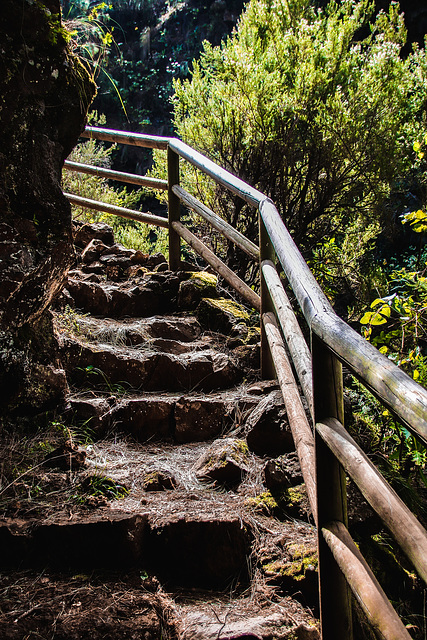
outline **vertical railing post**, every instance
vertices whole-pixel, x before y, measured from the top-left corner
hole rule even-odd
[[[167,153],[168,177],[168,217],[169,227],[168,231],[169,235],[169,268],[173,271],[179,270],[181,264],[180,251],[180,237],[172,227],[172,222],[180,221],[180,199],[172,192],[172,187],[179,184],[179,155],[168,147]]]
[[[272,379],[276,378],[276,374],[273,361],[265,332],[264,325],[262,320],[263,314],[271,311],[274,312],[274,307],[263,275],[261,266],[264,260],[272,260],[274,263],[275,254],[273,246],[264,224],[261,214],[259,212],[259,234],[260,256],[260,284],[261,306],[260,317],[261,339],[261,354],[260,352],[261,375],[263,379]]]
[[[322,527],[330,521],[341,521],[347,526],[346,481],[344,470],[316,431],[315,439],[316,457],[316,472],[318,523],[319,587],[322,640],[352,640],[351,596],[349,587],[322,535]],[[317,336],[312,333],[313,390],[314,400],[314,414],[316,423],[327,417],[334,417],[343,424],[344,420],[342,367],[340,362]]]

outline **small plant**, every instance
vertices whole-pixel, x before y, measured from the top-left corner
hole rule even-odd
[[[79,485],[78,490],[74,497],[76,502],[80,504],[85,504],[90,497],[100,499],[104,498],[108,500],[118,500],[124,498],[129,494],[129,490],[122,484],[107,476],[101,475],[92,475],[85,478],[85,480]]]

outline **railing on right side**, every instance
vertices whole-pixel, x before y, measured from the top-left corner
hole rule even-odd
[[[313,514],[318,530],[321,625],[323,640],[350,640],[352,636],[350,589],[358,601],[377,636],[389,640],[408,640],[410,636],[349,534],[347,528],[346,473],[350,476],[393,535],[423,580],[427,583],[427,533],[343,427],[343,364],[418,438],[427,444],[427,392],[359,335],[337,316],[304,261],[271,200],[179,140],[88,127],[84,136],[138,146],[168,149],[168,183],[139,176],[129,179],[129,173],[108,177],[168,190],[169,219],[121,210],[109,212],[169,228],[169,259],[171,268],[180,268],[180,238],[188,243],[250,304],[261,311],[262,347],[261,362],[263,377],[277,376],[281,387]],[[186,160],[259,211],[260,249],[179,185],[179,158]],[[254,292],[197,238],[180,220],[181,203],[201,216],[254,259],[260,260],[261,298]],[[276,260],[280,263],[310,330],[311,350],[307,346],[275,267]],[[315,425],[314,434],[298,391],[288,353],[289,353]],[[83,205],[105,210],[100,202]],[[87,173],[96,173],[94,168],[86,168]]]

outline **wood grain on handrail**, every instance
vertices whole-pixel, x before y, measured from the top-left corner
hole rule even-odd
[[[322,528],[322,534],[358,602],[368,619],[371,626],[375,631],[376,636],[382,640],[410,640],[412,639],[362,555],[353,541],[346,527],[340,522],[330,522]]]
[[[167,149],[168,147],[169,138],[165,137],[155,136],[130,132],[113,130],[88,126],[81,135],[81,137],[124,144],[146,148]]]
[[[129,219],[131,219],[148,224],[165,228],[169,227],[167,219],[156,216],[148,212],[140,212],[125,208],[107,204],[102,202],[92,200],[71,194],[64,193],[64,196],[73,204],[86,208],[108,213]]]
[[[82,173],[126,183],[149,187],[156,189],[166,190],[169,187],[167,181],[138,175],[115,171],[107,168],[84,164],[66,160],[64,166],[67,170]]]
[[[277,255],[310,328],[341,361],[353,373],[392,410],[411,432],[427,443],[427,390],[419,385],[336,315],[305,262],[284,224],[274,204],[269,200],[264,200],[260,206],[261,216],[275,248]]]
[[[178,139],[176,138],[169,138],[169,146],[184,159],[203,172],[211,177],[218,183],[225,187],[235,194],[242,198],[247,203],[256,208],[267,197],[259,191],[245,183],[245,182],[219,166],[201,153],[196,151]]]
[[[312,362],[310,352],[289,300],[278,275],[274,264],[270,261],[263,261],[261,265],[262,271],[284,336],[300,383],[305,397],[309,406],[311,415],[313,416]]]
[[[274,314],[269,312],[264,314],[262,318],[268,342],[272,355],[286,409],[288,419],[304,479],[311,510],[315,521],[317,524],[317,505],[316,494],[314,436],[306,415],[286,351]]]
[[[427,583],[427,532],[408,508],[402,501],[361,449],[337,420],[330,418],[316,424],[316,430],[350,476],[359,488],[365,498],[380,517],[397,541],[416,569],[422,579]]]

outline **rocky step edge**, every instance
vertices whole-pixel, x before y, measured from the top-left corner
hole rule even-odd
[[[259,329],[250,325],[250,317],[246,310],[236,303],[223,299],[202,298],[197,307],[198,320],[187,311],[169,317],[159,316],[136,319],[95,318],[68,308],[55,313],[61,359],[71,385],[81,385],[98,382],[113,385],[122,383],[126,386],[147,391],[161,390],[170,391],[181,391],[222,389],[236,385],[244,378],[253,375],[259,363]],[[199,277],[184,282],[191,285],[191,289],[200,292]]]
[[[140,444],[115,436],[115,440],[95,442],[83,449],[69,442],[61,448],[49,453],[42,465],[40,482],[74,482],[76,493],[95,477],[106,478],[126,489],[120,501],[112,501],[106,512],[107,500],[87,504],[103,508],[88,516],[77,508],[75,518],[67,512],[83,502],[68,505],[65,519],[59,504],[59,513],[50,513],[47,522],[40,524],[12,518],[3,521],[2,534],[11,536],[0,562],[47,560],[54,564],[77,563],[80,557],[83,564],[124,564],[157,557],[152,552],[156,540],[161,541],[159,527],[166,530],[186,528],[189,522],[202,522],[195,529],[207,527],[209,541],[200,546],[200,553],[205,548],[207,557],[203,563],[199,557],[191,572],[190,581],[197,583],[206,579],[214,584],[242,573],[242,558],[250,553],[252,526],[248,517],[252,509],[269,513],[285,511],[287,516],[307,517],[306,496],[299,506],[300,512],[292,511],[296,493],[303,495],[302,478],[296,459],[280,391],[270,391],[232,432],[212,442]],[[212,548],[217,544],[221,554],[221,535],[212,535],[216,528],[226,530],[225,539],[232,539],[238,560],[233,561],[233,553],[222,567],[208,558],[216,556]],[[292,487],[286,507],[275,503],[272,495],[263,495],[267,486],[275,493]],[[170,558],[167,563],[169,575],[176,575],[186,582],[186,572],[182,572],[179,553],[174,561]],[[101,532],[97,549],[95,541],[82,550],[79,535],[90,537],[92,527]],[[261,457],[272,452],[284,452],[282,459],[267,463]],[[253,499],[248,513],[246,507],[248,492]],[[166,557],[166,549],[162,548],[159,557]],[[164,545],[175,537],[166,535]],[[154,529],[156,534],[151,541],[150,532]],[[106,550],[115,548],[112,556]]]

